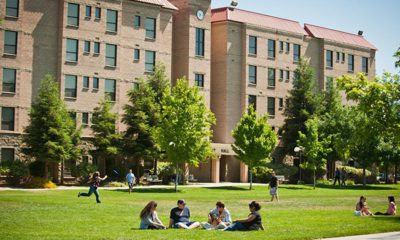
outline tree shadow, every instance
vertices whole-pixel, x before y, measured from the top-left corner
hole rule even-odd
[[[283,189],[296,190],[314,190],[310,187],[306,186],[284,186],[280,185],[279,188]]]
[[[175,192],[175,189],[173,188],[136,188],[135,190],[135,187],[132,191],[133,195],[135,193],[179,193],[183,192],[179,189]],[[112,190],[108,190],[111,191],[124,192],[128,193],[130,191],[127,189],[114,189]]]
[[[373,185],[375,186],[367,185],[364,188],[362,185],[348,186],[327,185],[322,184],[320,185],[316,185],[316,187],[321,188],[329,189],[344,190],[397,190],[397,188],[389,186],[379,186]]]
[[[400,222],[400,216],[376,216],[376,214],[373,218],[375,219],[373,220],[382,221],[387,221],[396,222]]]
[[[220,187],[203,187],[203,189],[216,190],[227,190],[231,191],[229,190],[236,191],[249,191],[248,187],[231,186],[222,186]]]

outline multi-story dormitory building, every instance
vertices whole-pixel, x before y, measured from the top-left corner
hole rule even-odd
[[[233,141],[231,133],[247,106],[254,103],[258,113],[268,112],[271,124],[277,132],[284,121],[283,111],[285,98],[292,85],[293,75],[300,57],[310,58],[320,88],[324,89],[329,81],[344,74],[364,72],[370,77],[375,76],[375,53],[377,49],[360,34],[352,34],[308,24],[302,26],[295,21],[232,8],[222,8],[211,10],[211,0],[43,0],[39,1],[23,0],[0,0],[0,19],[4,19],[0,27],[0,104],[1,118],[0,141],[1,161],[9,159],[24,159],[21,150],[21,135],[28,122],[28,110],[37,93],[41,80],[46,73],[51,73],[59,80],[61,96],[75,116],[77,124],[84,126],[83,137],[91,138],[90,124],[93,110],[100,100],[106,98],[114,102],[113,111],[123,115],[123,107],[128,101],[127,92],[136,85],[139,79],[152,72],[156,61],[163,62],[173,85],[179,77],[186,76],[190,85],[200,87],[209,106],[217,118],[213,140],[217,158],[190,170],[199,181],[247,181],[247,167],[234,158],[230,145]],[[120,121],[117,125],[118,131],[124,131],[125,127]],[[92,160],[85,150],[85,159]]]

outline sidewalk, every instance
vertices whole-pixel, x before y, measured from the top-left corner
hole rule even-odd
[[[206,187],[204,188],[221,187],[227,187],[244,186],[248,187],[250,183],[240,183],[225,182],[221,183],[193,183],[189,185],[178,185],[178,188],[199,188]],[[0,191],[16,190],[17,191],[40,191],[53,190],[51,191],[60,190],[77,190],[86,189],[89,187],[87,186],[58,186],[57,188],[53,189],[34,189],[18,188],[4,187],[0,187]],[[174,185],[150,185],[148,186],[136,186],[133,188],[137,189],[160,188],[174,188]],[[103,190],[128,189],[127,185],[126,187],[99,187]],[[253,186],[267,186],[267,184],[253,183]]]
[[[396,240],[400,239],[400,232],[390,232],[388,233],[383,233],[364,235],[352,236],[335,238],[331,238],[323,239],[324,240]]]

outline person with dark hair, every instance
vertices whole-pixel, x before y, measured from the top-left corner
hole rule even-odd
[[[338,181],[339,187],[341,184],[340,180],[341,178],[341,172],[339,168],[336,168],[334,181],[333,185],[336,185],[336,181]]]
[[[223,230],[226,231],[243,231],[260,230],[258,229],[264,230],[264,227],[262,223],[262,219],[260,214],[259,213],[259,209],[260,211],[261,207],[259,203],[255,201],[252,201],[249,205],[250,214],[249,214],[247,218],[236,220],[233,223],[233,224]]]
[[[269,188],[271,197],[271,201],[272,203],[275,197],[278,202],[279,202],[278,193],[278,187],[279,183],[274,170],[273,172],[272,170],[272,176],[269,183]]]
[[[98,187],[99,187],[101,181],[104,181],[107,177],[107,175],[106,174],[104,178],[101,178],[100,176],[99,170],[92,174],[90,187],[88,193],[78,193],[78,198],[81,196],[89,197],[94,193],[96,197],[96,201],[97,203],[101,203],[100,198],[98,191]]]
[[[366,202],[366,197],[362,196],[361,196],[359,201],[356,205],[356,209],[354,213],[355,216],[372,216],[374,215],[370,212]]]
[[[131,193],[135,182],[136,180],[135,176],[132,172],[132,169],[129,169],[129,173],[126,175],[126,179],[129,187],[129,193]]]
[[[190,229],[196,228],[200,226],[199,222],[190,221],[190,212],[189,208],[186,207],[186,201],[182,199],[177,201],[177,207],[171,209],[169,227],[177,228]]]
[[[140,229],[144,230],[145,229],[166,229],[166,226],[163,225],[161,221],[158,217],[156,210],[158,204],[154,201],[150,201],[143,209],[140,214],[140,218],[141,220],[140,225]]]
[[[202,227],[208,230],[215,229],[223,229],[230,225],[232,221],[230,214],[230,213],[223,202],[219,201],[216,204],[216,208],[210,211],[208,217],[208,222],[206,223],[202,223]]]
[[[396,205],[394,196],[389,196],[388,199],[389,204],[388,207],[387,211],[384,213],[380,212],[376,212],[375,215],[396,215],[397,210],[397,206]]]

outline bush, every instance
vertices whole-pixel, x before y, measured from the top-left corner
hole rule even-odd
[[[355,186],[355,182],[352,180],[346,180],[346,186]]]
[[[124,182],[119,182],[113,181],[115,182],[110,182],[104,186],[108,187],[125,187],[128,185]]]
[[[72,164],[71,173],[76,179],[77,177],[78,182],[80,182],[80,184],[84,184],[88,182],[92,173],[96,171],[97,171],[97,166],[86,162],[81,162],[80,164],[76,165]]]
[[[40,177],[44,177],[45,171],[45,163],[41,161],[36,161],[32,162],[28,165],[30,173],[31,176]]]
[[[281,175],[285,176],[285,179],[289,179],[289,175],[290,176],[297,172],[296,168],[285,164],[269,163],[265,166],[254,167],[253,172],[253,182],[262,183],[267,183],[269,182],[272,175],[272,171],[275,171],[276,175]]]
[[[175,166],[169,162],[158,162],[157,165],[157,171],[159,178],[160,179],[161,179],[163,184],[169,184],[174,177],[175,175]],[[179,175],[183,174],[182,173],[181,169],[179,169],[178,172]]]
[[[346,175],[346,179],[351,180],[355,183],[361,184],[362,182],[363,184],[363,169],[359,168],[356,168],[348,166],[344,166],[340,168]],[[367,170],[365,172],[366,176],[367,180],[366,178],[368,184],[372,184],[376,182],[376,176],[371,173],[371,171]]]
[[[53,183],[53,182],[43,178],[39,177],[32,177],[27,181],[26,186],[28,188],[50,188],[48,189],[56,188],[57,186],[57,185]]]
[[[332,185],[332,182],[329,180],[316,180],[316,185]]]
[[[265,166],[261,166],[259,167],[255,167],[253,170],[253,182],[258,183],[266,183],[270,181],[271,176],[273,169],[269,168]]]
[[[18,185],[21,183],[21,179],[29,176],[29,169],[25,163],[18,160],[13,160],[15,161],[3,161],[1,165],[2,171],[1,175],[4,175],[8,176],[7,182],[12,185]]]
[[[0,166],[0,175],[6,176],[9,175],[10,169],[8,167],[4,166]]]

